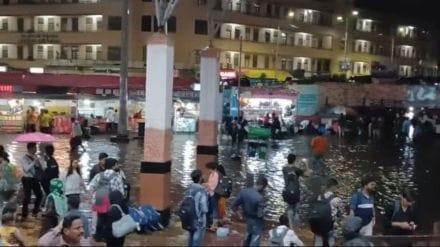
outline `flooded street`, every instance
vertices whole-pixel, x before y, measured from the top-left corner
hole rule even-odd
[[[440,185],[440,142],[437,140],[419,147],[410,145],[384,142],[370,143],[365,140],[342,140],[331,137],[331,148],[326,160],[331,176],[337,179],[340,184],[339,194],[346,200],[355,191],[360,187],[360,180],[362,176],[369,173],[375,175],[378,180],[378,187],[377,204],[379,211],[383,211],[383,206],[397,197],[401,188],[409,187],[417,191],[417,211],[419,229],[421,233],[429,233],[432,229],[432,222],[440,219],[440,200],[437,189]],[[246,158],[246,153],[244,147],[242,151],[243,157],[242,161],[231,160],[231,155],[236,152],[229,146],[230,140],[221,140],[219,149],[220,155],[220,163],[224,165],[228,174],[236,182],[235,191],[245,186],[245,177],[247,172],[266,174],[269,180],[269,187],[267,192],[269,216],[273,221],[283,211],[285,206],[281,197],[281,192],[284,186],[281,169],[286,163],[286,156],[291,152],[301,157],[311,158],[309,149],[310,137],[298,136],[291,139],[277,142],[279,147],[269,149],[267,161]],[[82,173],[84,178],[88,178],[88,173],[92,166],[97,163],[99,152],[106,152],[112,157],[119,157],[129,180],[133,187],[134,197],[137,190],[137,176],[139,172],[140,163],[143,158],[143,141],[134,140],[127,144],[116,144],[109,142],[109,138],[105,136],[97,136],[83,143],[87,151],[74,157],[79,159],[82,166]],[[173,206],[180,202],[184,188],[190,184],[189,173],[195,168],[196,136],[175,134],[173,144],[172,194]],[[55,156],[63,169],[67,168],[70,162],[69,143],[67,136],[57,136]],[[25,151],[25,144],[12,143],[15,135],[0,134],[0,142],[12,156],[12,162],[17,164],[17,160]],[[316,184],[326,180],[314,177],[304,181],[303,202],[300,210],[305,213]]]

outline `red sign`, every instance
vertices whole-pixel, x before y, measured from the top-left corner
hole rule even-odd
[[[0,85],[0,93],[6,93],[4,92],[10,93],[14,91],[14,87],[11,85]]]

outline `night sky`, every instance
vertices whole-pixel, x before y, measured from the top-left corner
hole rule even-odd
[[[395,13],[403,16],[407,16],[413,18],[419,18],[424,20],[436,22],[440,27],[440,18],[439,9],[435,7],[440,5],[440,0],[356,0],[357,5],[362,8],[367,8],[387,13]]]

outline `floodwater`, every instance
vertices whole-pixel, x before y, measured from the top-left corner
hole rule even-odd
[[[338,193],[345,200],[360,187],[361,177],[367,174],[373,174],[378,179],[377,210],[382,213],[384,205],[397,198],[400,190],[405,187],[411,188],[417,192],[417,205],[416,210],[420,233],[430,233],[432,229],[432,223],[440,219],[440,197],[437,190],[440,184],[440,143],[439,139],[417,146],[409,144],[388,142],[370,142],[366,140],[349,139],[349,140],[330,137],[331,148],[325,162],[329,170],[329,176],[336,178],[340,185]],[[244,146],[241,151],[243,157],[241,161],[231,159],[231,155],[238,152],[230,146],[230,140],[220,139],[219,156],[220,163],[224,165],[228,174],[235,181],[234,194],[241,188],[245,186],[246,173],[263,174],[269,179],[269,187],[267,193],[268,218],[275,221],[285,208],[281,195],[284,185],[281,169],[286,163],[286,157],[291,152],[297,154],[301,158],[311,158],[309,149],[310,137],[304,136],[298,136],[288,140],[277,141],[278,147],[270,147],[268,151],[267,160],[260,160],[256,158],[247,158]],[[107,136],[97,136],[83,143],[87,151],[74,156],[80,160],[83,177],[88,179],[88,172],[97,161],[99,152],[106,152],[112,157],[119,158],[130,182],[133,186],[134,196],[137,190],[137,176],[143,156],[143,141],[134,140],[127,144],[112,144]],[[173,201],[172,205],[177,205],[181,199],[183,190],[191,183],[189,174],[195,167],[196,135],[175,134],[173,141],[173,161],[171,193]],[[67,168],[72,158],[69,151],[68,136],[57,136],[58,140],[54,143],[56,150],[55,156],[62,168]],[[303,201],[300,210],[305,218],[308,206],[318,183],[325,183],[325,177],[304,179]],[[0,134],[0,144],[4,145],[12,157],[12,162],[16,163],[25,150],[25,145],[12,142],[15,135]]]

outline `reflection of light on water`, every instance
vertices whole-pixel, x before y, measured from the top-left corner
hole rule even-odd
[[[184,176],[183,177],[182,185],[185,187],[191,184],[191,180],[190,176],[189,176],[193,169],[194,149],[195,145],[193,141],[189,140],[184,143],[182,153],[182,172]]]
[[[85,153],[80,157],[79,161],[81,170],[82,178],[87,178],[89,177],[90,169],[91,171],[90,167],[87,166],[87,164],[91,163],[91,159],[88,153]]]

